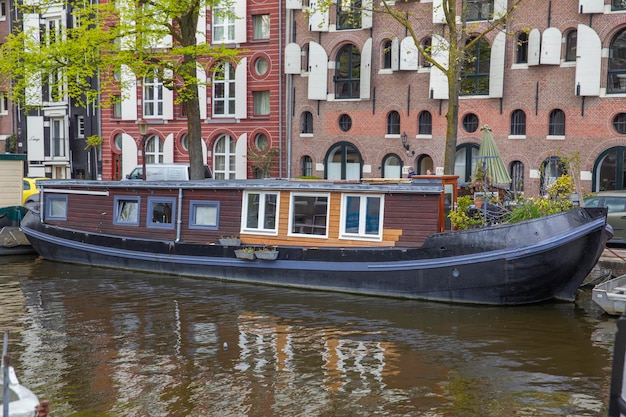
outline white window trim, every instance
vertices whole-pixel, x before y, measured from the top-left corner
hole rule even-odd
[[[280,214],[280,192],[257,190],[244,191],[242,199],[241,233],[265,235],[270,235],[274,236],[278,235],[279,220]],[[258,228],[248,228],[246,225],[248,214],[248,196],[251,194],[258,194],[260,198],[258,218],[260,227]],[[276,195],[276,208],[275,229],[266,229],[262,227],[265,214],[265,201],[268,195]]]
[[[340,222],[340,230],[339,239],[374,241],[382,241],[384,230],[384,194],[350,194],[346,193],[341,195]],[[379,223],[379,230],[377,235],[371,235],[365,234],[366,220],[365,222],[366,210],[365,211],[366,202],[368,198],[380,198]],[[346,206],[346,201],[348,197],[360,197],[360,211],[359,232],[355,234],[345,232],[345,223],[347,207]]]
[[[288,232],[288,236],[302,237],[309,238],[320,238],[327,239],[330,227],[329,222],[331,197],[329,193],[292,193],[290,197],[290,208],[289,213]],[[326,225],[325,223],[326,232],[324,235],[320,235],[301,233],[292,233],[293,227],[294,199],[296,197],[323,197],[327,198],[326,217]]]

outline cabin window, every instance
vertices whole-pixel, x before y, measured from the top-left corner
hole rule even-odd
[[[198,201],[192,200],[190,203],[190,211],[189,228],[191,229],[218,230],[219,210],[220,207],[219,202],[207,201]]]
[[[315,235],[321,237],[327,237],[327,233],[328,227],[327,223],[328,215],[328,207],[329,196],[326,194],[292,194],[291,199],[291,211],[290,228],[291,234],[306,235]]]
[[[383,205],[384,199],[382,195],[344,195],[342,203],[341,226],[341,237],[353,239],[357,238],[382,240],[382,231]]]
[[[175,198],[148,198],[148,208],[147,227],[154,227],[172,229],[174,228],[173,218],[175,211],[176,202]]]
[[[67,195],[47,195],[46,198],[46,218],[49,220],[67,220],[67,208],[68,200]]]
[[[115,197],[114,204],[114,216],[113,223],[117,225],[126,225],[135,226],[139,225],[139,213],[140,197]]]
[[[243,199],[242,232],[256,233],[254,232],[277,234],[278,224],[277,220],[279,195],[278,193],[262,192],[245,192]]]

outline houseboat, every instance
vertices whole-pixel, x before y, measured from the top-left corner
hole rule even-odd
[[[530,221],[462,231],[450,230],[447,214],[455,202],[457,189],[455,176],[419,176],[395,181],[308,181],[279,179],[192,181],[181,182],[52,180],[40,183],[41,203],[39,211],[31,211],[22,222],[22,229],[37,252],[45,259],[97,266],[299,288],[436,301],[501,305],[523,304],[555,299],[572,301],[579,286],[594,266],[612,232],[606,221],[606,208],[580,208]],[[262,254],[272,249],[274,256],[266,260]],[[236,237],[236,242],[219,241],[226,237]]]

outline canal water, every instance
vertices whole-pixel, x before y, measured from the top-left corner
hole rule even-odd
[[[606,416],[616,319],[604,315],[590,300],[589,290],[580,293],[576,303],[551,303],[518,307],[467,306],[290,290],[60,264],[27,257],[0,257],[0,329],[10,331],[9,352],[21,382],[52,403],[54,417],[75,416],[222,416],[427,416]]]

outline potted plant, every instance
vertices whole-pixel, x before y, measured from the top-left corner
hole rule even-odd
[[[266,260],[276,260],[278,256],[279,252],[279,251],[274,248],[270,248],[264,247],[259,249],[255,250],[254,255],[255,253],[256,258]]]
[[[225,237],[221,237],[219,240],[220,244],[224,246],[239,246],[241,245],[241,241],[239,237],[237,236],[229,236]]]
[[[246,248],[237,249],[235,250],[235,254],[237,258],[242,259],[252,260],[255,259],[255,252],[254,248],[250,247],[244,247]]]

